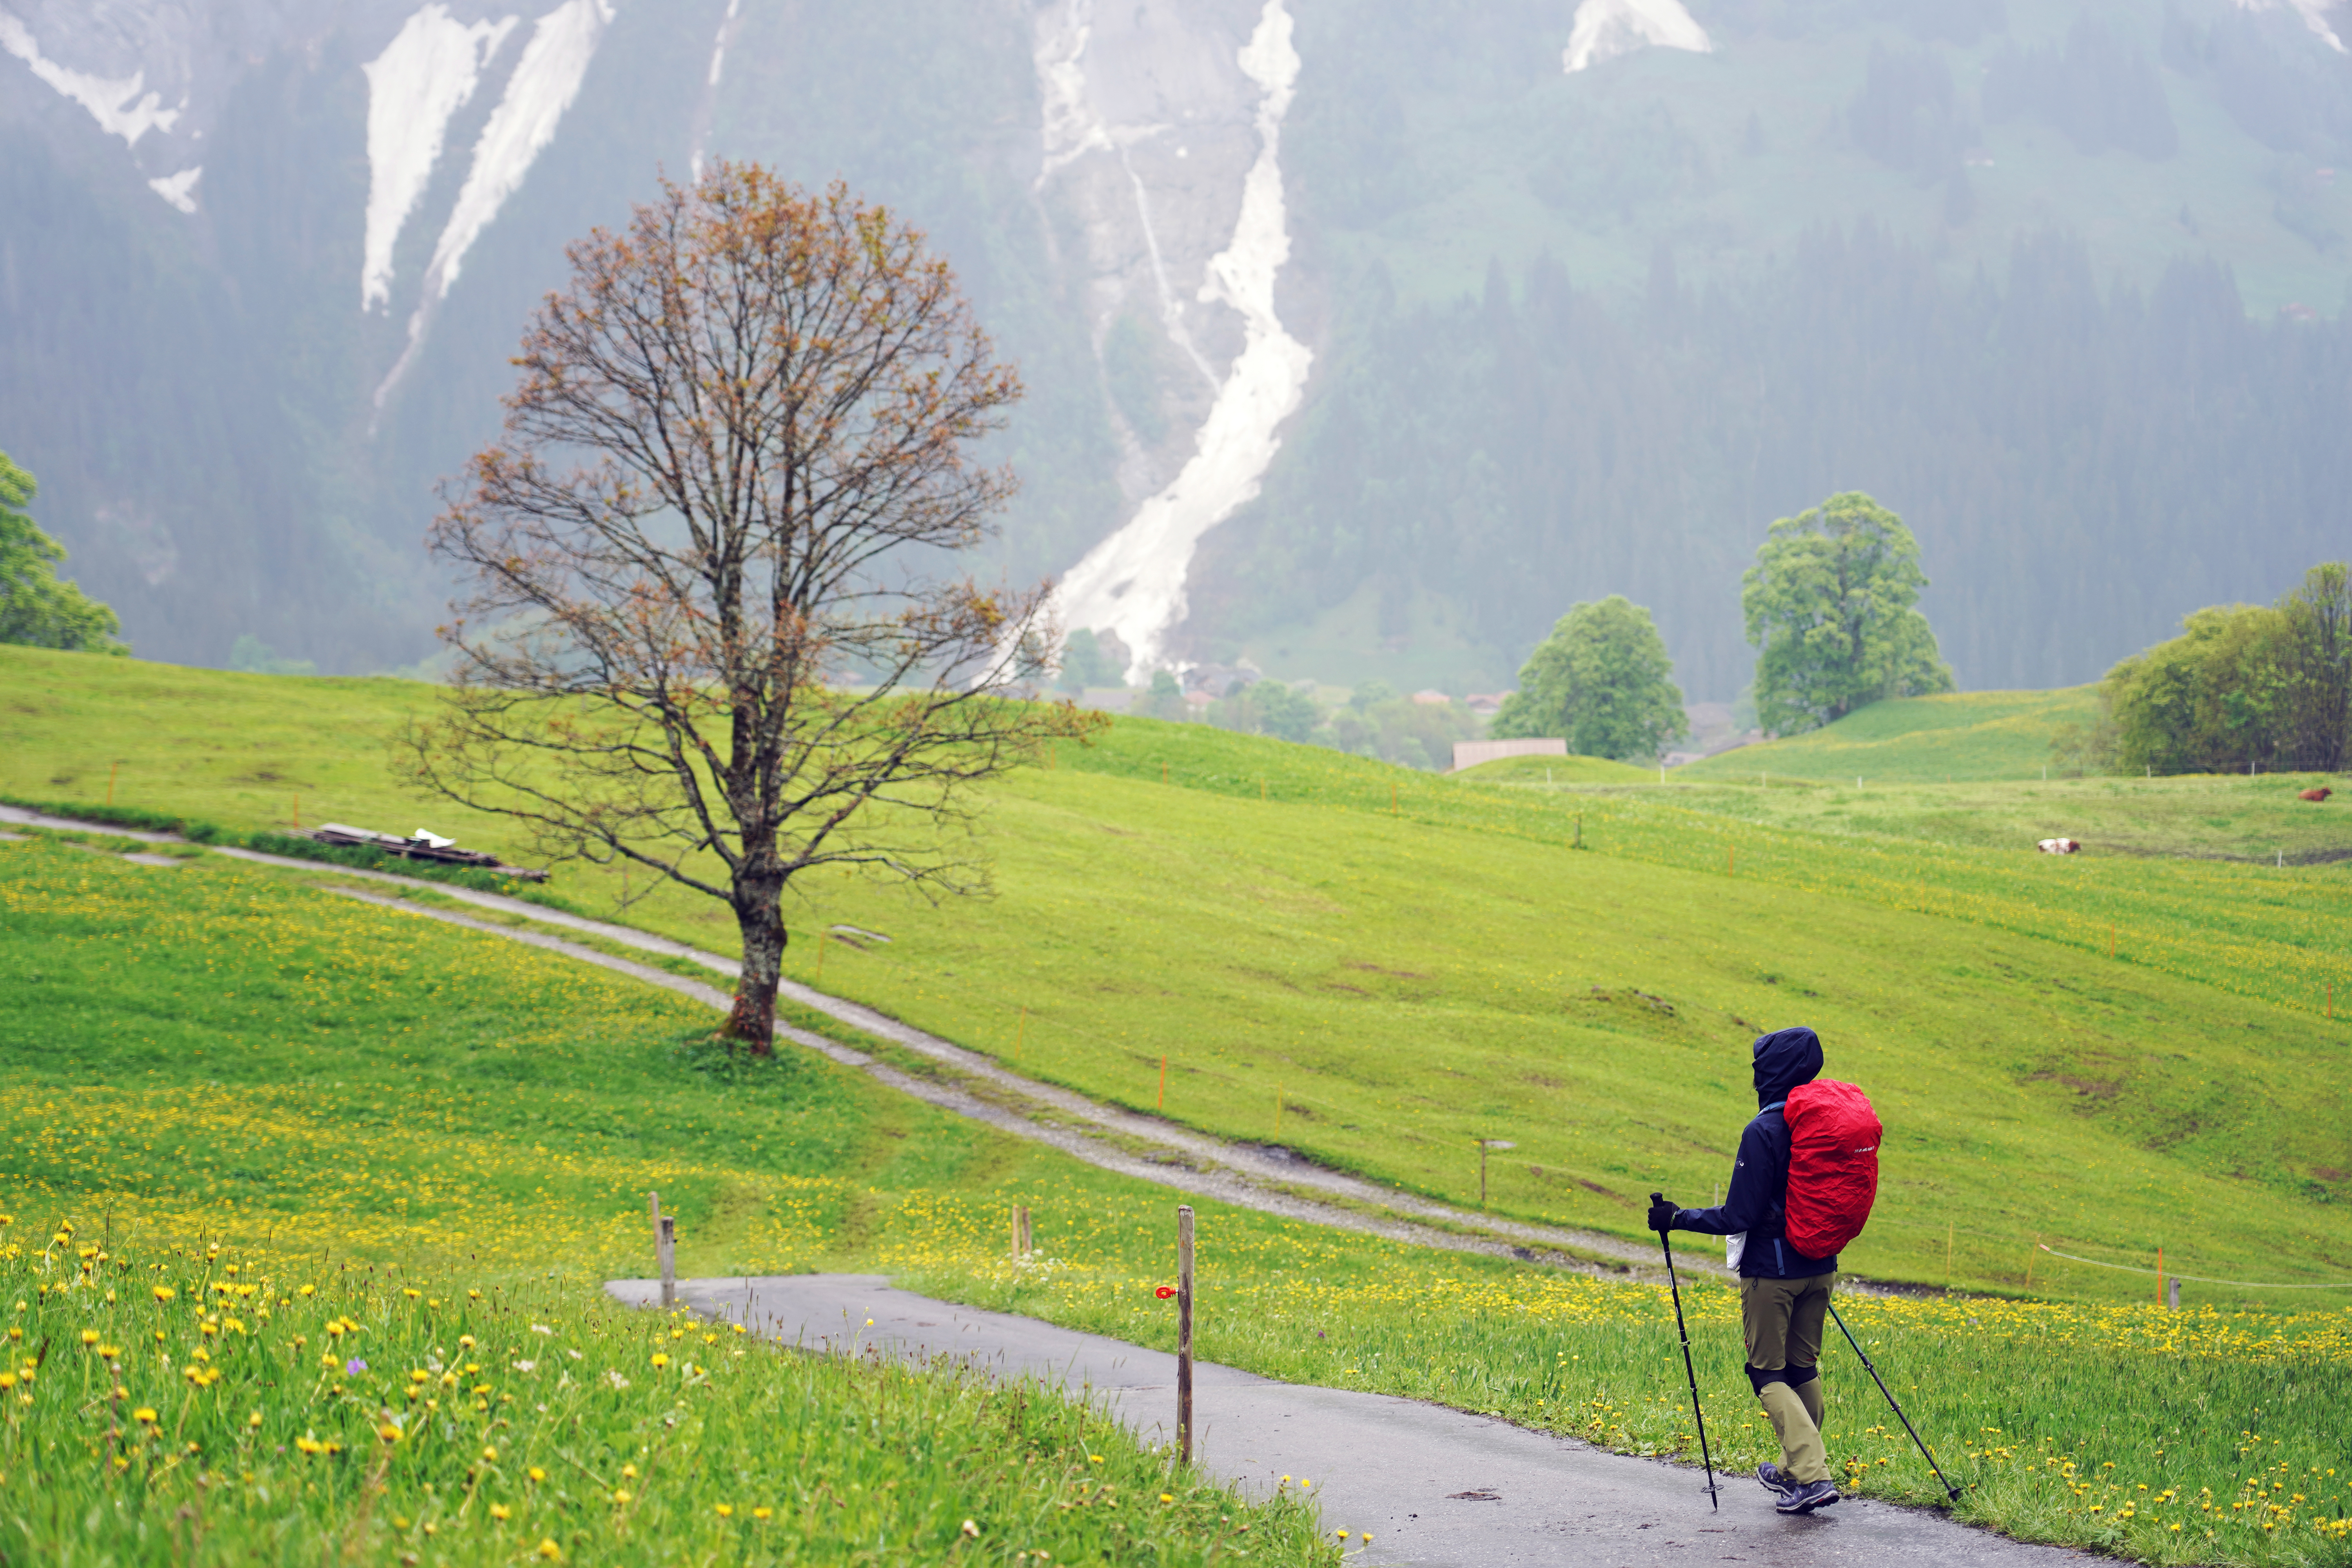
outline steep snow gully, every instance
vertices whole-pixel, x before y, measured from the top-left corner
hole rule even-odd
[[[362,284],[362,307],[389,307],[394,247],[441,156],[448,121],[472,98],[482,71],[520,21],[514,16],[465,25],[452,18],[445,5],[434,3],[415,13],[378,57],[362,67],[369,87],[367,148],[372,180],[366,214]]]
[[[551,141],[579,90],[614,10],[607,0],[567,0],[539,17],[498,103],[476,143],[472,163],[426,268],[420,300],[410,318],[407,344],[373,395],[379,410],[413,363],[436,307],[457,282],[465,255],[523,181],[532,163]],[[465,97],[472,91],[473,78],[517,18],[502,20],[472,62],[462,47],[435,49],[414,73],[387,72],[387,82],[408,88],[410,73],[436,84],[419,95],[424,107],[436,108],[463,85]],[[419,128],[405,135],[387,135],[388,164],[376,166],[372,179],[404,180],[415,164],[419,190],[438,154],[441,127],[433,128],[428,150]],[[391,248],[405,214],[404,206],[385,238],[384,296],[388,302]],[[371,67],[370,154],[374,163],[376,78]],[[376,206],[372,183],[370,216],[373,227]],[[465,100],[461,95],[450,102],[448,113]],[[373,66],[394,58],[391,48]],[[439,37],[448,37],[446,14]],[[413,23],[439,6],[427,6]]]
[[[1238,56],[1241,68],[1263,93],[1255,116],[1260,150],[1245,178],[1240,216],[1228,247],[1211,259],[1199,300],[1229,307],[1242,317],[1244,346],[1228,369],[1198,436],[1194,455],[1172,483],[1146,500],[1129,521],[1094,548],[1069,572],[1060,586],[1058,609],[1066,626],[1116,629],[1132,653],[1129,679],[1143,678],[1160,662],[1168,634],[1185,614],[1188,568],[1202,535],[1253,499],[1278,446],[1276,429],[1298,407],[1314,356],[1284,329],[1274,309],[1275,282],[1290,252],[1278,156],[1280,126],[1291,102],[1300,66],[1284,0],[1267,0],[1255,28]],[[1083,66],[1076,58],[1055,61],[1055,75],[1041,82],[1048,103],[1061,110],[1078,91],[1068,77]],[[1048,172],[1056,155],[1067,160],[1087,144],[1080,139],[1076,148],[1048,152]]]
[[[1126,320],[1153,324],[1186,370],[1161,379],[1167,434],[1142,437],[1118,415],[1123,508],[1064,576],[1056,605],[1065,626],[1115,630],[1130,651],[1131,679],[1170,661],[1171,635],[1188,615],[1188,579],[1202,537],[1255,499],[1302,398],[1316,356],[1276,312],[1276,284],[1292,256],[1280,139],[1303,69],[1286,0],[1038,0],[1028,25],[1040,104],[1034,197],[1056,203],[1087,237],[1076,267],[1098,351]],[[572,114],[622,0],[377,0],[347,20],[365,40],[349,86],[364,94],[365,194],[359,285],[362,312],[405,315],[406,331],[373,395],[381,411],[411,373],[473,249],[501,216]],[[124,0],[95,10],[69,0],[0,0],[0,81],[20,68],[119,141],[158,200],[198,218],[207,126],[248,68],[305,38],[299,7],[255,10],[228,0]],[[1579,0],[1569,17],[1563,69],[1579,73],[1633,49],[1711,50],[1715,45],[1681,0]],[[630,18],[638,28],[692,27],[710,50],[688,113],[689,166],[699,175],[745,14],[761,9],[729,0],[684,15],[638,5]],[[2242,9],[2292,9],[2334,47],[2343,47],[2322,14],[2340,0],[2233,0]],[[473,136],[463,181],[443,180],[453,134]],[[400,243],[414,224],[438,224],[431,249]]]

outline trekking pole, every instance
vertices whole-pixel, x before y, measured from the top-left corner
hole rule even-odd
[[[1926,1458],[1950,1501],[1957,1502],[1961,1495],[1960,1489],[1951,1484],[1941,1470],[1931,1450],[1916,1432],[1884,1382],[1871,1360],[1831,1302],[1830,1312],[1865,1368]]]
[[[1695,1420],[1700,1443],[1712,1509],[1719,1511],[1719,1499],[1713,1473],[1687,1332],[1679,1299],[1678,1284],[1673,1264],[1668,1233],[1661,1230],[1660,1236],[1675,1309],[1678,1331],[1693,1402]],[[1664,1202],[1662,1193],[1653,1193],[1653,1204]]]

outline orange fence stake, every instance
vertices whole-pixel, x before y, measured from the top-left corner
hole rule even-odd
[[[1164,1110],[1165,1094],[1168,1066],[1168,1057],[1164,1052],[1160,1068],[1159,1092],[1157,1109]]]

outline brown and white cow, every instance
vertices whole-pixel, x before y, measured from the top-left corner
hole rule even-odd
[[[2082,847],[2079,841],[2069,837],[2053,837],[2041,840],[2037,844],[2040,851],[2046,854],[2074,854],[2079,852]]]

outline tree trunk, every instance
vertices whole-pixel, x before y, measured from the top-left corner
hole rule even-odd
[[[743,958],[733,1007],[723,1032],[726,1037],[748,1043],[755,1056],[769,1057],[773,1051],[775,1005],[787,933],[782,920],[779,898],[772,894],[736,905]]]

